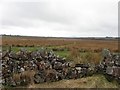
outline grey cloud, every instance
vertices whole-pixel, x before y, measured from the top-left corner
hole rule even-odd
[[[66,24],[64,23],[69,23],[69,18],[65,17],[63,16],[65,15],[56,15],[57,12],[53,13],[54,11],[52,12],[49,7],[49,3],[45,2],[44,3],[38,2],[16,2],[18,3],[12,2],[14,3],[9,3],[8,6],[9,6],[7,11],[6,9],[6,12],[2,13],[6,16],[1,17],[3,18],[2,23],[2,25],[16,25],[29,26],[27,25],[31,26],[30,21],[30,19],[32,24],[32,19],[40,20],[44,20],[48,22],[57,22],[62,23]],[[25,19],[29,19],[29,23],[25,21],[27,20]]]
[[[94,35],[105,36],[107,35],[112,36],[116,36],[118,32],[117,31],[117,6],[114,6],[118,3],[111,1],[110,2],[106,0],[97,2],[95,0],[91,0],[91,2],[88,0],[79,0],[62,1],[57,2],[53,2],[49,1],[51,2],[46,1],[47,2],[34,2],[36,1],[30,2],[12,2],[4,3],[3,8],[2,17],[1,21],[3,22],[1,24],[3,28],[8,27],[8,28],[12,26],[13,27],[28,28],[32,28],[36,29],[37,28],[44,29],[45,31],[46,27],[53,31],[55,31],[57,36],[58,33],[67,32],[71,35],[67,35],[69,36],[87,36],[91,35],[96,36]]]

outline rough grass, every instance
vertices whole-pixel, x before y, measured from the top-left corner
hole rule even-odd
[[[16,36],[17,37],[13,36],[3,36],[2,39],[2,45],[6,45],[19,46],[36,46],[34,47],[39,46],[53,46],[51,47],[55,46],[64,47],[71,49],[72,48],[78,48],[76,49],[83,48],[89,50],[93,50],[107,48],[113,51],[118,50],[118,43],[120,43],[117,39],[113,40],[115,39],[111,40],[104,40],[106,39],[101,40],[87,39],[72,39],[56,38],[48,38],[32,37],[24,37],[20,36],[22,37]]]
[[[70,59],[76,63],[93,63],[97,64],[101,61],[99,60],[102,60],[102,56],[101,53],[89,52],[90,51],[86,52],[80,52],[77,50],[74,49],[68,53],[71,53],[69,54],[68,59]]]
[[[13,87],[6,87],[8,86],[4,87],[9,90],[14,90],[12,89],[17,90],[17,88],[20,89],[18,88],[23,88],[25,90],[29,90],[24,88],[120,88],[120,86],[116,81],[110,82],[109,83],[103,75],[94,75],[92,76],[86,77],[79,79],[77,79],[63,80],[55,82],[51,82],[47,83],[47,82],[39,84],[34,84],[26,86],[28,87],[22,86],[17,87],[11,88]]]
[[[28,88],[119,88],[120,86],[120,85],[118,85],[115,81],[113,82],[108,82],[103,75],[95,75],[93,76],[87,77],[79,79],[63,80],[57,82],[45,83],[39,84],[29,85]]]

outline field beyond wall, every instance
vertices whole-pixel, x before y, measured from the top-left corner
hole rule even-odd
[[[28,47],[33,47],[31,46],[38,47],[62,47],[70,49],[72,48],[79,49],[95,50],[107,48],[111,50],[112,51],[117,51],[118,49],[118,39],[115,39],[111,38],[113,39],[109,38],[111,39],[107,38],[109,39],[105,38],[56,38],[52,37],[54,38],[50,37],[38,37],[22,36],[2,36],[2,45],[9,45],[21,47],[25,46]]]
[[[119,43],[117,38],[66,38],[58,37],[60,38],[52,37],[41,37],[25,36],[12,36],[4,35],[6,36],[2,36],[2,45],[4,50],[4,46],[12,46],[12,50],[15,51],[19,51],[20,48],[26,48],[28,50],[33,51],[38,49],[42,47],[47,48],[54,51],[56,54],[62,56],[60,57],[64,57],[68,58],[69,61],[74,61],[76,63],[89,63],[87,62],[91,63],[91,62],[95,63],[99,63],[99,62],[102,58],[101,51],[105,48],[109,49],[111,52],[118,53],[119,51],[118,45]]]

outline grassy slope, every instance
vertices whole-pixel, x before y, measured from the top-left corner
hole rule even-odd
[[[17,88],[25,88],[24,89],[24,90],[28,90],[29,89],[25,89],[26,88],[120,88],[120,84],[119,86],[118,83],[116,81],[110,82],[107,81],[103,75],[95,75],[87,77],[86,77],[79,79],[74,79],[76,80],[72,79],[68,80],[63,80],[55,82],[51,82],[47,83],[49,82],[38,84],[33,84],[26,87],[21,86],[13,88],[11,87],[6,87],[8,86],[4,87],[8,89],[5,90],[9,89],[7,90],[13,90],[11,89],[16,90],[17,90]]]
[[[115,81],[111,82],[108,82],[103,75],[93,75],[95,76],[87,77],[83,78],[74,80],[75,79],[67,80],[60,80],[62,81],[48,83],[36,84],[28,86],[30,88],[120,88],[120,84],[119,86]]]

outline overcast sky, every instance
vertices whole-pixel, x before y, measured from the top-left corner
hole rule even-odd
[[[0,3],[0,34],[22,35],[39,36],[44,36],[63,37],[103,37],[107,36],[112,37],[118,36],[118,0],[38,0],[1,0]]]

